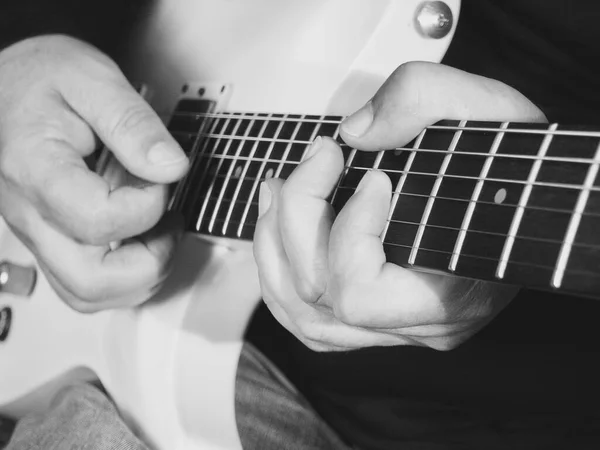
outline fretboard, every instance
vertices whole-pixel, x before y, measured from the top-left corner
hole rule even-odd
[[[338,212],[354,192],[362,176],[372,168],[388,174],[394,188],[389,217],[382,238],[388,260],[408,268],[440,271],[461,276],[590,296],[600,296],[600,181],[597,175],[600,159],[600,132],[594,128],[539,124],[445,121],[430,126],[405,147],[378,152],[362,152],[349,147],[337,136],[342,117],[325,116],[242,113],[206,114],[198,102],[186,100],[181,102],[170,123],[169,129],[192,159],[192,167],[186,178],[177,186],[171,206],[184,214],[187,230],[214,236],[249,240],[253,237],[258,211],[258,191],[261,181],[271,177],[287,178],[302,159],[307,147],[316,136],[331,136],[340,143],[346,162],[345,169],[330,200]]]

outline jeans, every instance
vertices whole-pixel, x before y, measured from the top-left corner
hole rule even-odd
[[[252,345],[246,343],[242,351],[236,381],[236,416],[240,438],[244,449],[278,450],[283,449],[296,450],[321,449],[342,450],[349,449],[326,423],[322,421],[306,400],[275,366]],[[57,394],[47,411],[23,418],[17,425],[6,450],[147,450],[146,446],[129,430],[119,415],[115,407],[101,391],[92,385],[81,384],[68,387]]]

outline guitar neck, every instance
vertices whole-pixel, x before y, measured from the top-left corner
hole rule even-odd
[[[388,260],[404,267],[442,272],[467,277],[590,296],[600,296],[600,232],[600,180],[597,175],[600,158],[600,132],[591,128],[556,125],[462,121],[443,121],[427,128],[406,147],[379,152],[361,152],[346,146],[338,136],[341,117],[300,115],[227,113],[209,114],[200,101],[183,100],[178,107],[168,128],[192,157],[192,167],[187,177],[177,186],[171,206],[185,215],[187,230],[213,236],[251,240],[258,215],[258,189],[261,181],[270,177],[287,178],[302,159],[307,146],[318,135],[332,137],[340,143],[347,164],[331,199],[334,209],[340,210],[353,193],[366,170],[379,169],[390,177],[394,189],[389,217],[381,237]]]

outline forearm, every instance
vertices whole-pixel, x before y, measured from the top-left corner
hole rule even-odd
[[[125,43],[135,24],[153,4],[154,0],[104,0],[100,1],[92,0],[2,0],[0,7],[0,50],[20,40],[37,35],[58,33],[65,34],[84,40],[96,46],[113,58],[118,60]]]

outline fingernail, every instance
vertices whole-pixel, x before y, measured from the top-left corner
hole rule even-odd
[[[173,145],[168,144],[164,142],[160,142],[151,147],[147,154],[147,158],[149,162],[155,165],[163,166],[177,164],[181,163],[187,159],[185,153],[180,149]]]
[[[259,193],[259,213],[258,218],[261,218],[268,210],[270,206],[272,198],[272,193],[269,186],[268,186],[267,182],[263,181],[260,186]]]
[[[364,135],[371,125],[373,118],[373,110],[371,100],[366,105],[343,121],[341,126],[342,130],[351,136],[358,137]]]
[[[322,138],[323,137],[319,136],[318,137],[314,139],[314,140],[307,149],[304,156],[303,161],[305,161],[314,156],[319,150],[322,146]]]

